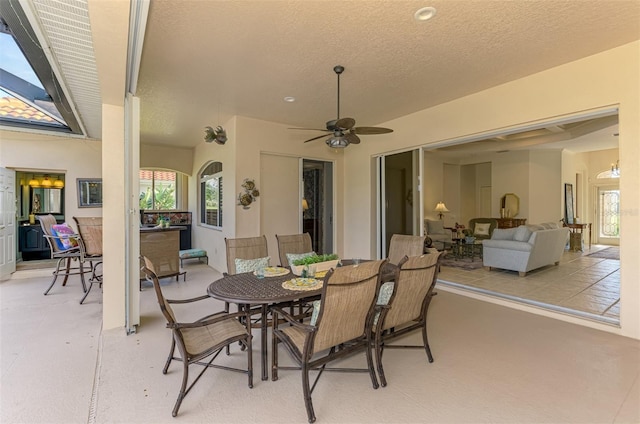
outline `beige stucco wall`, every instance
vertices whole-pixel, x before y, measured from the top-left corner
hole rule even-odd
[[[620,165],[625,173],[620,181],[622,195],[621,280],[621,329],[594,323],[595,327],[640,339],[640,285],[636,284],[640,276],[640,246],[635,241],[635,231],[640,225],[640,167],[635,166],[640,160],[640,101],[639,96],[640,42],[635,42],[441,105],[381,124],[394,129],[392,134],[376,136],[376,142],[367,142],[345,150],[345,180],[344,227],[348,230],[343,248],[348,255],[364,256],[370,253],[374,235],[370,231],[375,215],[374,198],[369,190],[371,157],[393,151],[440,143],[470,135],[511,128],[587,111],[619,105],[620,153]]]

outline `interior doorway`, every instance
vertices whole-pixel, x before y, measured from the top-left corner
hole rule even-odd
[[[302,212],[303,232],[307,232],[311,235],[313,249],[316,253],[334,254],[333,225],[333,162],[303,159],[302,184]]]
[[[387,256],[390,241],[392,234],[401,234],[412,235],[419,234],[420,230],[419,219],[419,202],[417,164],[418,151],[410,151],[401,153],[383,156],[379,158],[378,165],[379,185],[378,202],[379,218],[378,255],[382,258]]]

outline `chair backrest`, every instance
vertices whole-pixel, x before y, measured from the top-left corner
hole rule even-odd
[[[76,223],[81,238],[84,244],[86,254],[90,256],[101,256],[103,252],[102,249],[102,240],[103,242],[102,233],[102,217],[72,217]]]
[[[389,301],[390,308],[386,315],[382,329],[389,329],[413,321],[421,319],[424,315],[432,294],[437,278],[439,270],[439,261],[444,252],[437,252],[410,257],[400,263],[400,267],[398,277],[394,287],[394,292]]]
[[[45,215],[38,215],[37,218],[39,221],[42,229],[45,235],[50,236],[54,236],[52,230],[52,226],[57,224],[56,218],[50,214]],[[48,243],[52,253],[63,251],[58,246],[58,244],[53,240],[51,238],[45,237]]]
[[[268,255],[267,241],[265,235],[258,237],[256,237],[229,239],[225,238],[227,265],[227,271],[229,275],[235,275],[236,273],[235,258],[246,259],[255,259],[267,257]]]
[[[320,308],[316,322],[318,328],[315,334],[313,353],[329,348],[365,335],[367,330],[366,324],[372,322],[374,308],[380,283],[380,269],[387,260],[382,260],[365,262],[355,265],[339,267],[329,272],[325,278],[321,296]]]
[[[276,235],[277,242],[278,246],[280,265],[286,267],[290,265],[288,261],[287,254],[297,254],[308,253],[313,250],[311,238],[308,232],[303,234],[283,235]]]
[[[168,323],[171,326],[176,323],[175,315],[170,305],[166,300],[163,295],[160,285],[158,277],[156,273],[155,268],[153,264],[149,258],[143,256],[141,257],[142,265],[142,271],[152,280],[154,288],[160,308]]]
[[[424,250],[424,244],[425,236],[417,236],[409,235],[393,234],[391,238],[388,255],[389,262],[397,266],[404,256],[408,256],[408,257],[421,255]]]

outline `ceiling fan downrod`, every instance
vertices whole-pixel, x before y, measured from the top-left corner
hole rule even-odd
[[[338,65],[333,68],[334,71],[337,75],[337,116],[336,121],[340,119],[340,76],[342,72],[343,72],[345,68],[340,65]]]

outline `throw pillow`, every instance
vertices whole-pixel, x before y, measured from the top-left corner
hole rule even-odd
[[[514,240],[518,241],[522,241],[524,242],[528,241],[532,233],[530,229],[526,226],[522,225],[517,228],[515,233],[514,236]]]
[[[266,257],[262,258],[250,259],[246,259],[236,258],[235,261],[236,273],[252,272],[260,268],[264,268],[268,267],[269,263],[270,257]]]
[[[445,234],[443,221],[440,220],[436,221],[431,220],[427,220],[427,234]]]
[[[76,237],[71,237],[76,235],[75,231],[65,223],[59,224],[52,225],[51,230],[52,233],[55,237],[55,241],[59,249],[63,250],[67,250],[78,246],[78,242]]]
[[[310,252],[297,254],[293,253],[287,253],[286,255],[289,265],[291,266],[295,260],[302,259],[310,256],[314,256],[316,252],[312,251]]]
[[[491,223],[476,223],[473,232],[474,230],[474,235],[479,236],[477,235],[489,236],[490,227]]]

